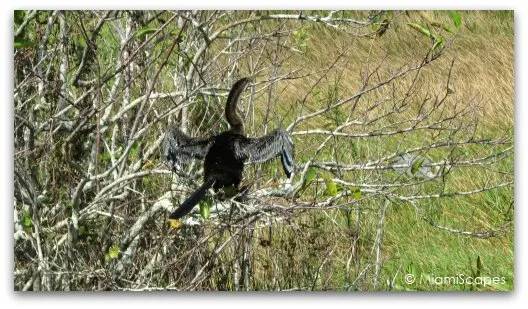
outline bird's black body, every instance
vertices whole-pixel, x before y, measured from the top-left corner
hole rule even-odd
[[[170,219],[178,219],[189,213],[205,194],[211,186],[216,191],[222,188],[232,186],[237,189],[241,181],[245,162],[257,163],[265,162],[276,157],[281,156],[284,171],[289,178],[293,172],[294,165],[293,160],[294,145],[287,131],[276,130],[267,135],[257,138],[249,138],[244,135],[244,128],[242,120],[236,113],[236,105],[241,94],[249,82],[248,78],[243,78],[234,84],[228,96],[225,112],[226,118],[230,126],[229,130],[209,138],[193,138],[188,136],[175,126],[169,126],[164,142],[164,154],[172,168],[176,162],[186,162],[190,157],[204,160],[204,183],[175,211],[170,215]]]
[[[227,186],[231,186],[238,187],[241,181],[244,164],[244,160],[238,156],[235,147],[236,143],[247,138],[245,136],[227,131],[215,136],[204,161],[204,182],[210,180],[214,180],[213,189],[218,190]]]

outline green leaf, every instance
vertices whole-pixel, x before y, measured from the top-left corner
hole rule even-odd
[[[362,195],[361,196],[361,192],[360,189],[356,187],[352,187],[351,190],[353,193],[352,192],[352,197],[355,199],[360,199]]]
[[[139,145],[136,143],[135,143],[130,150],[130,157],[131,159],[135,159],[137,156],[138,151],[139,149]]]
[[[423,163],[425,159],[425,157],[422,157],[414,163],[413,164],[411,168],[411,174],[413,174],[413,175],[421,168]]]
[[[48,19],[50,16],[50,12],[52,11],[43,10],[41,11],[39,11],[36,17],[36,21],[40,24],[44,25],[47,24]]]
[[[207,199],[200,201],[199,208],[200,206],[200,215],[203,217],[201,218],[208,219],[210,216],[210,210],[212,203],[211,199]]]
[[[14,10],[14,19],[15,25],[19,26],[24,21],[24,17],[25,13],[23,10]]]
[[[119,257],[119,253],[120,251],[118,246],[116,245],[115,245],[110,248],[107,255],[109,260],[113,259],[117,259]],[[106,256],[105,254],[105,258],[106,260]]]
[[[306,28],[301,28],[300,30],[294,31],[292,33],[294,41],[294,43],[302,52],[306,51],[307,41],[309,36],[308,32]]]
[[[432,26],[445,30],[446,32],[453,33],[452,29],[448,26],[448,25],[435,22],[431,23]]]
[[[337,188],[336,184],[331,180],[333,179],[327,178],[329,179],[325,179],[326,184],[326,188],[323,194],[322,195],[335,197],[337,194]]]
[[[36,46],[36,43],[28,40],[16,39],[15,38],[14,44],[14,48],[17,49],[23,48]]]
[[[32,224],[31,218],[29,212],[27,212],[24,214],[23,221],[23,226],[27,228],[29,228],[33,225]]]
[[[429,37],[431,36],[430,30],[425,27],[422,25],[418,23],[409,23],[406,25],[408,25],[412,28]]]
[[[304,190],[312,181],[316,175],[316,171],[315,168],[311,167],[307,170],[305,176],[302,187],[301,189]]]
[[[142,36],[144,36],[155,32],[159,29],[152,27],[145,27],[136,31],[135,37],[138,38]]]
[[[84,236],[86,234],[86,230],[85,226],[81,225],[80,225],[77,232],[79,237]]]
[[[445,44],[445,42],[443,38],[438,35],[434,34],[431,35],[434,37],[434,41],[433,48],[432,46],[433,51],[442,50]]]
[[[104,162],[110,162],[111,160],[111,156],[109,152],[105,152],[103,153],[99,153],[98,156],[99,161]]]
[[[457,29],[460,27],[461,23],[461,17],[459,13],[455,11],[449,11],[449,15],[451,18],[454,24]]]

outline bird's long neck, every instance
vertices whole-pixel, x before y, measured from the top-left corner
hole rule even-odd
[[[230,132],[243,135],[244,133],[244,126],[243,122],[241,118],[237,112],[237,104],[240,96],[249,82],[249,78],[242,78],[234,84],[228,96],[226,104],[225,113],[226,119],[230,126]]]

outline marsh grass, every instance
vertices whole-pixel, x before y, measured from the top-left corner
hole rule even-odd
[[[100,132],[99,119],[92,116],[93,128],[80,137],[81,143],[63,143],[67,136],[44,129],[35,138],[36,150],[26,151],[24,124],[20,121],[31,116],[44,123],[56,118],[54,108],[43,110],[31,96],[41,81],[21,69],[34,68],[32,63],[24,65],[22,50],[16,53],[15,81],[20,82],[16,107],[15,162],[21,174],[14,178],[20,196],[26,168],[31,170],[54,203],[45,204],[39,217],[30,218],[28,204],[15,193],[15,214],[19,214],[23,232],[31,235],[39,227],[46,259],[37,257],[32,237],[15,242],[15,289],[124,290],[128,289],[223,290],[323,290],[346,291],[411,290],[430,291],[473,290],[512,291],[514,266],[513,185],[504,186],[474,194],[419,199],[414,205],[390,197],[387,193],[409,196],[468,191],[513,180],[513,154],[490,165],[457,166],[446,178],[414,183],[391,169],[354,169],[345,172],[315,168],[312,181],[293,198],[271,196],[254,200],[264,211],[252,217],[232,206],[231,213],[207,220],[201,226],[184,226],[181,231],[173,231],[167,223],[167,211],[181,202],[201,180],[201,164],[186,166],[189,177],[169,176],[162,155],[140,156],[164,134],[167,122],[178,123],[180,111],[178,96],[146,101],[144,115],[138,105],[125,111],[127,104],[145,94],[173,38],[170,33],[175,27],[161,28],[165,21],[183,12],[156,12],[156,18],[148,20],[147,27],[164,30],[152,37],[135,35],[130,44],[141,51],[135,56],[129,80],[124,77],[114,98],[107,97],[117,76],[97,88],[95,97],[109,102],[108,117],[121,110],[123,116]],[[307,129],[335,129],[349,118],[363,121],[343,128],[342,133],[367,136],[331,138],[315,159],[320,162],[333,161],[348,165],[360,164],[415,147],[422,147],[447,137],[448,130],[417,130],[391,135],[367,134],[395,130],[443,118],[437,114],[469,110],[463,117],[455,117],[447,124],[463,127],[452,140],[467,138],[496,139],[505,136],[513,139],[514,111],[514,23],[513,11],[460,11],[462,25],[456,30],[447,11],[401,11],[392,13],[393,22],[383,36],[357,36],[366,29],[345,27],[351,34],[319,23],[294,20],[269,20],[230,27],[222,39],[213,40],[202,60],[205,82],[192,83],[229,87],[236,77],[258,72],[253,90],[245,91],[240,106],[249,136],[259,136],[275,128],[288,126],[299,116],[316,111],[358,93],[363,85],[384,82],[399,68],[421,63],[432,42],[406,24],[435,22],[452,25],[445,54],[416,73],[410,73],[386,86],[363,94],[354,110],[349,103],[299,123],[293,131],[297,169],[314,157],[317,148],[328,136],[316,134],[295,134]],[[97,48],[81,79],[96,80],[113,71],[125,45],[118,36],[128,22],[140,29],[141,11],[125,11],[103,25],[93,44]],[[223,115],[226,89],[211,89],[207,94],[189,95],[187,125],[192,136],[217,134],[228,127]],[[87,30],[95,26],[102,12],[75,11],[62,16],[70,25],[70,49],[63,59],[72,59],[64,86],[76,97],[89,90],[69,84],[81,62]],[[186,89],[184,73],[195,64],[188,62],[204,37],[195,27],[183,41],[188,58],[173,54],[155,82],[158,95]],[[251,185],[251,192],[264,187],[277,188],[285,179],[279,162],[245,168],[242,185]],[[423,153],[434,162],[453,157],[468,159],[501,151],[513,145],[506,144],[495,147],[468,143],[457,147],[432,148]],[[50,90],[63,83],[59,79],[62,30],[50,24],[50,45],[44,48],[50,79],[41,88]],[[460,275],[504,278],[504,284],[435,284],[423,278]],[[216,18],[211,32],[230,22],[267,12],[238,11],[197,14],[201,18]],[[113,187],[112,165],[124,155],[123,170],[141,173],[157,169],[157,173],[137,175]],[[479,238],[443,230],[439,226],[474,232],[492,230],[510,221],[495,237]],[[85,176],[107,171],[105,178],[83,193],[75,188]],[[449,91],[441,110],[432,110],[433,102],[422,98],[444,95],[450,74]],[[316,202],[331,200],[330,183],[336,178],[335,190],[345,195],[321,208]],[[137,115],[144,135],[136,141],[128,130]],[[339,15],[368,21],[369,11],[342,11]],[[33,26],[26,28],[28,39],[38,41],[40,36]],[[171,205],[153,209],[168,192]],[[239,38],[233,50],[222,51],[231,38]],[[71,167],[71,161],[79,161],[88,171]],[[57,93],[49,91],[49,102],[59,101]],[[417,280],[409,285],[403,279],[411,273]],[[77,121],[78,113],[71,110],[65,117]],[[423,112],[432,118],[413,122]],[[107,103],[87,99],[86,106]],[[155,42],[140,50],[147,37]],[[377,191],[368,186],[394,185]],[[307,12],[324,17],[329,12]],[[253,47],[248,43],[263,33]],[[298,172],[293,183],[303,181]],[[423,219],[423,215],[435,222],[436,226]],[[405,97],[401,110],[395,107]],[[365,75],[375,71],[367,83]],[[112,191],[99,195],[103,187]],[[38,13],[47,19],[50,12]]]
[[[278,224],[269,229],[257,229],[254,234],[252,265],[252,288],[266,290],[272,289],[403,290],[441,291],[458,290],[464,291],[477,290],[508,291],[513,289],[513,225],[499,238],[482,239],[446,232],[433,227],[419,217],[411,206],[396,203],[386,208],[384,220],[381,277],[376,288],[373,283],[375,256],[374,244],[378,222],[377,215],[380,201],[375,199],[356,203],[350,211],[336,210],[324,211],[306,210],[290,222]],[[426,69],[419,78],[417,93],[427,93],[444,86],[450,63],[454,58],[451,86],[454,92],[449,104],[476,104],[479,135],[491,138],[506,133],[511,136],[513,128],[514,104],[514,75],[513,12],[493,11],[462,11],[462,28],[456,32],[451,48],[441,60]],[[306,25],[306,52],[290,58],[290,67],[306,65],[312,69],[323,68],[343,50],[348,49],[343,66],[336,75],[327,77],[326,81],[338,80],[337,85],[326,88],[318,88],[310,94],[307,104],[313,108],[357,91],[361,85],[361,73],[368,59],[380,60],[386,51],[388,67],[394,67],[416,57],[417,42],[420,35],[407,27],[405,22],[434,20],[446,23],[451,22],[445,11],[413,12],[397,16],[398,22],[382,39],[361,40],[316,24]],[[480,231],[500,225],[506,217],[512,216],[513,187],[505,187],[465,197],[436,199],[421,204],[426,214],[443,226]],[[374,153],[394,148],[398,141],[394,139],[359,138],[340,144],[337,148],[341,159],[349,163],[366,159]],[[308,78],[280,84],[273,99],[274,108],[287,113],[292,103],[304,97],[315,80]],[[453,172],[447,186],[447,190],[468,190],[487,181],[491,174],[484,169],[468,167]],[[477,272],[477,259],[481,260],[480,276],[505,277],[505,284],[492,284],[487,286],[466,284],[432,284],[425,279],[429,276],[475,276]],[[320,138],[297,138],[296,155],[299,161],[308,160]],[[298,129],[308,129],[335,120],[339,115],[326,114],[302,125]],[[418,145],[429,137],[418,134],[407,139],[407,146]],[[365,96],[362,108],[384,95],[382,91]],[[370,176],[366,171],[351,174],[350,180],[360,183]],[[513,157],[500,163],[498,168],[504,171],[513,171]],[[422,194],[437,189],[435,183],[428,183],[420,187]],[[402,278],[409,273],[415,276],[416,282],[408,285]],[[408,80],[397,84],[395,91],[405,91]],[[309,196],[324,189],[324,184],[305,193]],[[431,151],[428,155],[433,158],[442,158],[442,153]],[[321,158],[331,158],[332,152],[322,152]],[[362,132],[361,125],[353,128],[353,132]],[[412,108],[408,114],[396,115],[401,118],[410,117]],[[263,238],[272,245],[261,246]],[[326,172],[319,172],[317,177],[323,177]],[[387,125],[382,120],[378,126]],[[293,119],[291,112],[286,117]],[[473,151],[469,146],[465,151]]]

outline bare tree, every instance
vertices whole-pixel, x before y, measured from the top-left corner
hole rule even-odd
[[[382,12],[364,12],[353,15],[338,11],[277,13],[260,11],[26,11],[20,24],[15,24],[15,38],[35,43],[14,50],[15,162],[14,230],[15,244],[15,290],[230,290],[379,289],[383,264],[383,230],[387,207],[412,207],[423,220],[438,230],[484,238],[501,235],[510,225],[510,206],[501,225],[476,230],[469,226],[444,226],[425,210],[442,200],[460,198],[513,186],[513,171],[502,168],[501,162],[513,156],[513,140],[505,133],[491,138],[480,135],[479,101],[462,102],[453,91],[451,71],[457,59],[450,61],[434,90],[423,86],[422,77],[438,60],[447,58],[451,41],[434,41],[413,50],[406,63],[390,63],[388,51],[374,51],[372,46],[399,17]],[[296,143],[296,176],[282,181],[273,164],[250,169],[244,176],[250,191],[225,201],[204,202],[188,219],[184,227],[176,232],[167,224],[167,217],[198,184],[203,168],[198,160],[171,173],[159,149],[168,124],[175,123],[191,136],[210,136],[227,127],[222,113],[229,86],[241,76],[257,76],[240,105],[250,135],[260,135],[277,125],[289,131]],[[345,45],[322,66],[295,66],[293,59],[305,53],[306,41],[303,28],[310,26],[333,35],[337,33],[372,47],[357,72],[360,77],[359,88],[342,84],[354,50]],[[310,233],[318,267],[306,270],[306,280],[289,279],[287,264],[296,259],[294,247],[273,248],[272,243],[294,238],[297,233]],[[348,222],[346,251],[338,243],[322,244],[317,213],[327,217],[332,225],[331,210],[354,213],[355,222]],[[345,286],[335,286],[326,275],[342,249],[347,276]],[[451,182],[456,174],[467,169],[481,173],[470,190],[458,190]],[[364,223],[374,218],[376,235],[366,251],[359,243]],[[304,93],[296,101],[281,105],[275,103],[294,86]],[[304,227],[303,218],[312,216],[314,227]],[[273,263],[257,268],[261,255]]]

